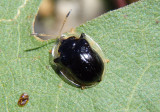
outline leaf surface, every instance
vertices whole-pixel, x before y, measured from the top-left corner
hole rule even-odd
[[[144,0],[117,10],[109,12],[101,16],[78,27],[76,31],[85,33],[94,39],[100,46],[105,54],[105,58],[111,61],[106,65],[105,76],[102,82],[95,86],[95,87],[83,90],[74,87],[64,82],[55,72],[49,64],[49,51],[53,45],[48,42],[41,42],[30,36],[32,29],[32,25],[33,19],[37,11],[41,0],[1,0],[0,3],[0,26],[0,83],[0,107],[1,111],[23,111],[27,112],[46,111],[50,112],[55,111],[60,112],[64,111],[69,112],[73,111],[84,112],[90,112],[123,111],[153,111],[157,112],[160,111],[160,35],[160,4],[159,0]],[[25,107],[18,107],[17,103],[20,96],[24,91],[30,95],[29,102]],[[45,45],[39,49],[33,50],[26,52],[25,50],[34,48]]]

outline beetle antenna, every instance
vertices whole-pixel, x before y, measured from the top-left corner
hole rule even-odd
[[[61,33],[64,26],[67,20],[67,19],[69,16],[72,10],[72,8],[67,14],[64,20],[59,33],[59,38],[61,35]]]

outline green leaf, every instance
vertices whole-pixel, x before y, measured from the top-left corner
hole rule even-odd
[[[111,60],[106,66],[105,76],[102,82],[91,88],[83,90],[74,87],[64,82],[55,72],[51,67],[49,63],[49,51],[53,45],[49,44],[39,49],[28,51],[25,50],[41,46],[46,44],[49,42],[41,42],[37,40],[32,36],[30,36],[32,29],[32,25],[33,19],[37,11],[41,0],[1,0],[0,3],[0,43],[0,108],[2,112],[9,111],[26,111],[30,112],[45,111],[57,111],[61,112],[64,111],[69,112],[73,111],[84,112],[94,112],[119,111],[152,111],[156,112],[160,111],[160,35],[160,7],[159,0],[144,0],[128,6],[105,14],[95,19],[84,24],[77,28],[77,32],[83,32],[92,37],[100,46],[104,52],[106,59]],[[20,95],[24,92],[28,93],[30,97],[27,105],[23,107],[19,107],[17,104]]]

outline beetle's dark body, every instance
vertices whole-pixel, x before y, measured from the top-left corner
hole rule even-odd
[[[91,47],[87,40],[84,38],[86,34],[82,33],[79,39],[74,36],[69,37],[66,39],[62,40],[59,47],[58,52],[60,55],[58,58],[54,59],[55,64],[56,63],[67,70],[71,75],[72,79],[74,79],[73,83],[74,82],[82,87],[83,86],[90,86],[98,82],[100,82],[103,74],[104,69],[104,65],[103,61],[97,52],[93,49]]]

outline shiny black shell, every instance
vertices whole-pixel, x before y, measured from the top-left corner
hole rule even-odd
[[[104,63],[102,59],[98,53],[93,49],[92,48],[89,43],[85,38],[85,34],[83,32],[80,37],[81,38],[76,38],[75,36],[71,36],[66,39],[61,40],[60,43],[58,51],[59,55],[60,56],[56,58],[55,57],[54,62],[64,70],[65,69],[70,75],[65,76],[67,77],[67,78],[72,80],[75,84],[77,84],[82,87],[89,86],[93,85],[101,81],[104,69]]]

